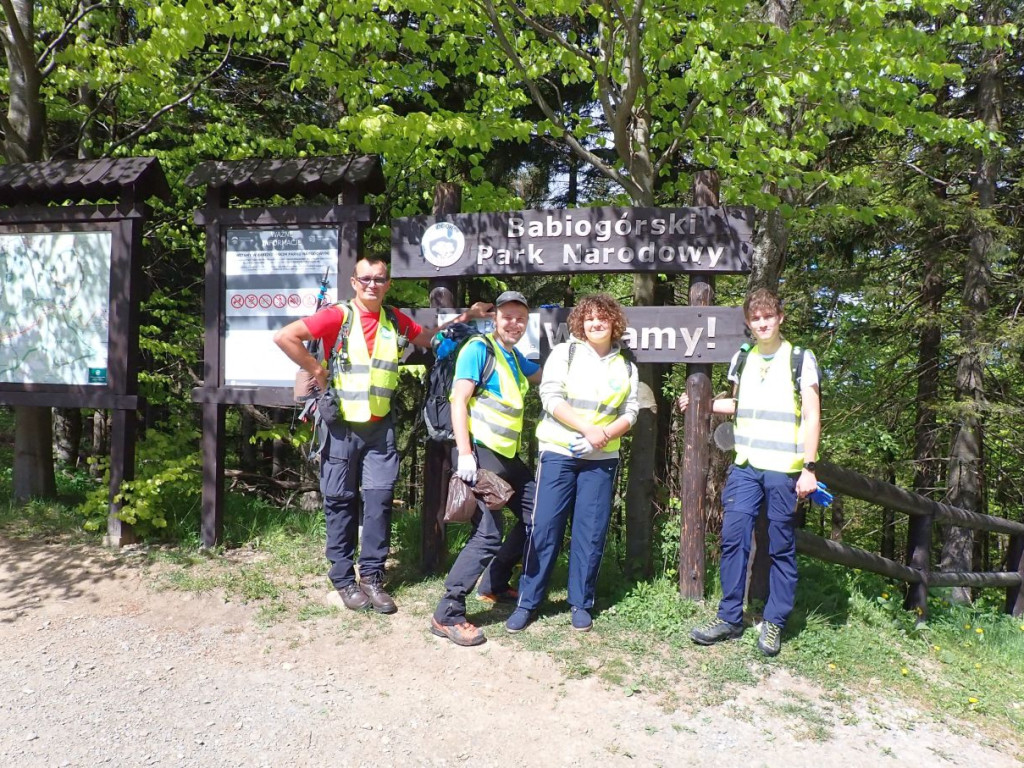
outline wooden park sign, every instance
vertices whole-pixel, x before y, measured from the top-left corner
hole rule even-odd
[[[432,278],[438,288],[460,276],[553,274],[582,272],[686,273],[690,275],[690,306],[624,307],[628,326],[623,342],[633,350],[639,363],[687,363],[687,389],[695,405],[686,412],[686,459],[682,473],[684,502],[680,555],[680,590],[689,596],[703,595],[704,495],[708,465],[706,409],[710,402],[710,364],[728,362],[747,336],[741,307],[710,307],[715,274],[749,273],[753,254],[754,208],[706,206],[665,209],[610,207],[467,214],[439,211],[439,215],[396,219],[392,225],[392,277]],[[423,562],[431,567],[442,561],[444,535],[439,525],[432,525],[436,512],[444,506],[444,482],[429,484],[433,473],[444,477],[443,463],[434,462],[434,473],[426,472],[422,534]],[[535,356],[543,359],[551,346],[569,338],[565,322],[569,308],[532,310],[526,335],[536,338]],[[692,539],[693,552],[681,545],[684,538]]]
[[[452,214],[441,217],[422,216],[398,219],[392,225],[392,276],[397,277],[444,277],[578,272],[749,273],[752,250],[753,207],[624,208],[620,207],[595,207],[577,209],[465,214]]]
[[[379,159],[371,156],[328,157],[205,162],[196,167],[185,183],[206,188],[206,206],[195,212],[194,221],[206,230],[204,383],[192,391],[193,400],[202,406],[203,481],[201,534],[203,546],[213,546],[221,539],[223,528],[223,482],[226,443],[225,410],[230,405],[294,406],[293,387],[295,367],[272,342],[273,332],[298,317],[314,314],[320,280],[326,275],[334,289],[325,297],[328,302],[351,297],[349,282],[337,276],[351,274],[361,248],[363,229],[373,216],[370,206],[363,203],[364,194],[382,192],[385,185]],[[321,196],[321,206],[266,206],[265,200]]]
[[[0,165],[0,403],[16,406],[109,409],[111,413],[109,508],[106,544],[127,544],[133,537],[130,527],[119,519],[121,483],[134,478],[136,430],[135,410],[142,404],[138,392],[139,346],[139,311],[142,289],[143,228],[150,211],[146,203],[152,197],[170,200],[170,191],[157,158],[140,157],[83,161],[56,161]]]

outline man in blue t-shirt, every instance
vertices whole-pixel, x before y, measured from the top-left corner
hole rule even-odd
[[[515,601],[517,594],[508,583],[515,565],[521,560],[526,537],[524,518],[532,513],[535,485],[533,474],[518,455],[523,423],[524,396],[530,383],[540,383],[541,366],[526,359],[514,346],[525,333],[529,312],[526,298],[517,291],[505,291],[495,302],[495,331],[469,341],[461,349],[456,362],[451,402],[452,429],[455,439],[452,461],[458,475],[468,483],[475,483],[477,468],[490,470],[508,482],[516,490],[508,505],[519,520],[502,543],[503,510],[492,511],[481,502],[473,519],[471,535],[456,560],[445,582],[445,593],[432,618],[430,631],[459,645],[472,646],[486,642],[482,631],[466,620],[466,597],[479,580],[479,593],[483,599]],[[493,373],[482,382],[488,345],[494,355]]]

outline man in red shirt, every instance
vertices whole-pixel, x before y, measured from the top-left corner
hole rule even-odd
[[[310,317],[294,321],[278,331],[273,339],[285,354],[311,376],[320,394],[318,410],[325,432],[320,450],[320,488],[323,496],[327,536],[326,555],[331,564],[328,575],[346,607],[355,611],[373,607],[378,613],[394,613],[398,608],[383,587],[385,562],[389,552],[393,489],[400,468],[390,403],[398,378],[398,362],[406,340],[425,348],[440,328],[425,329],[403,313],[384,311],[384,298],[390,286],[387,262],[369,256],[357,261],[351,283],[356,296],[351,303],[330,305]],[[479,302],[454,320],[460,321],[491,316],[491,305]],[[308,350],[305,342],[320,339],[327,358],[333,362],[329,371]],[[358,516],[360,489],[363,503],[363,523],[357,584],[354,564],[359,532]],[[338,339],[348,311],[356,312],[346,338]]]

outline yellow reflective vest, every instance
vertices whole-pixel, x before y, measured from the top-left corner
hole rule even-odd
[[[353,306],[347,305],[341,308],[343,312],[353,313],[350,331],[345,339],[339,338],[338,345],[343,345],[332,358],[332,388],[339,394],[339,408],[342,418],[346,421],[359,423],[371,421],[371,417],[384,417],[390,412],[392,396],[397,385],[399,374],[398,360],[400,356],[398,328],[391,323],[382,307],[378,316],[378,326],[372,356],[367,348],[358,312]]]
[[[735,428],[735,463],[739,465],[749,464],[757,469],[791,473],[801,471],[804,459],[804,448],[799,397],[795,391],[791,362],[792,345],[784,340],[771,359],[767,360],[759,354],[757,347],[750,351],[740,376]]]
[[[496,396],[486,388],[486,382],[482,382],[473,397],[469,400],[468,429],[473,440],[484,445],[496,453],[509,458],[514,457],[518,451],[523,425],[524,397],[530,384],[519,368],[518,361],[514,356],[516,371],[513,371],[493,334],[487,334],[479,339],[471,339],[463,349],[473,342],[491,344],[495,359],[494,374],[498,376],[501,396]]]
[[[565,400],[587,422],[603,427],[612,423],[618,418],[620,408],[629,395],[631,373],[629,364],[621,353],[601,359],[587,360],[584,367],[581,360],[577,361],[577,374],[573,375],[571,362],[564,382]],[[580,433],[565,425],[550,413],[545,412],[536,430],[538,441],[567,448]],[[616,438],[609,441],[602,450],[606,452],[618,451],[620,439]],[[603,369],[600,375],[594,375],[598,365]],[[574,341],[568,343],[583,346],[586,342]],[[570,349],[570,362],[573,353]]]

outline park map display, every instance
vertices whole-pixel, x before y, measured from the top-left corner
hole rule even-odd
[[[79,232],[0,234],[0,383],[82,385],[107,385],[111,241],[111,232]]]

